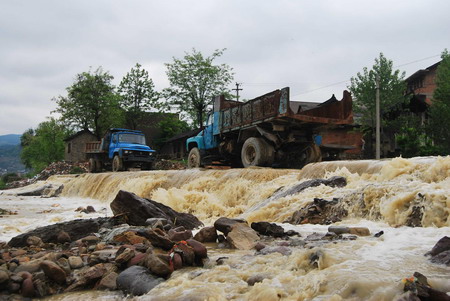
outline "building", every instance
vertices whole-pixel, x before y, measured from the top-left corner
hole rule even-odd
[[[196,136],[200,131],[200,129],[185,132],[177,135],[167,140],[162,147],[160,151],[161,156],[167,159],[182,159],[188,156],[186,144],[186,140],[191,137]]]
[[[65,139],[65,149],[64,160],[68,162],[74,162],[72,163],[87,161],[85,150],[85,146],[87,142],[98,141],[97,137],[91,132],[88,130],[82,130],[72,135]]]
[[[423,122],[426,118],[426,113],[428,106],[432,104],[432,99],[434,91],[436,88],[436,72],[440,62],[438,62],[424,69],[420,69],[414,73],[405,80],[407,84],[407,95],[411,95],[409,107],[410,111],[422,117]]]

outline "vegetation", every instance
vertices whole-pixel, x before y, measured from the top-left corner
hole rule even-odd
[[[433,102],[430,107],[429,116],[429,121],[427,127],[427,132],[434,142],[434,153],[445,155],[450,154],[450,131],[448,130],[450,126],[450,53],[446,49],[441,56],[442,60],[436,71],[436,88],[433,95]]]
[[[193,124],[201,128],[205,118],[207,108],[211,103],[213,97],[222,94],[229,94],[229,89],[226,87],[232,82],[233,78],[232,68],[226,64],[215,65],[213,61],[221,56],[225,49],[217,50],[209,57],[204,57],[202,53],[194,49],[189,53],[186,52],[183,59],[173,58],[173,62],[166,64],[168,80],[170,84],[170,88],[165,89],[165,95],[168,100],[167,105],[173,107],[177,107],[179,111],[184,112],[193,120]]]
[[[60,96],[54,99],[58,105],[56,112],[61,113],[61,120],[67,126],[72,129],[83,129],[90,130],[100,139],[106,130],[111,127],[123,125],[124,121],[123,110],[120,109],[119,102],[120,98],[115,92],[115,88],[111,82],[114,77],[100,67],[95,71],[83,72],[77,75],[74,83],[70,86],[66,88],[67,92],[67,96]]]
[[[191,130],[187,122],[179,119],[175,114],[170,114],[164,119],[158,123],[158,126],[161,130],[161,135],[154,141],[157,148],[159,148],[169,139],[181,133]]]
[[[119,104],[126,112],[127,124],[131,125],[132,129],[136,129],[138,121],[142,116],[143,112],[148,111],[153,108],[155,108],[159,95],[155,90],[153,82],[148,73],[138,62],[124,77],[121,82],[118,89],[121,97]]]
[[[362,130],[365,136],[366,145],[368,150],[373,150],[372,143],[375,137],[376,117],[376,98],[377,76],[379,80],[380,94],[381,121],[381,125],[385,133],[397,134],[399,129],[392,124],[387,119],[383,118],[383,111],[397,110],[402,107],[406,99],[404,93],[406,86],[404,79],[405,73],[398,70],[393,70],[393,62],[380,53],[379,57],[375,59],[375,63],[370,70],[365,66],[362,73],[358,72],[356,76],[351,78],[351,83],[349,87],[354,99],[354,112],[360,116],[360,122],[362,126]]]
[[[31,168],[36,172],[43,170],[48,165],[53,162],[62,160],[64,157],[64,143],[63,139],[68,136],[69,133],[65,127],[54,118],[50,118],[49,120],[39,124],[36,130],[29,129],[22,135],[21,142],[22,149],[21,156],[22,162],[27,168]]]

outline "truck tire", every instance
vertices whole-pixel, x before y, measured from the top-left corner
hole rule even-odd
[[[115,155],[113,159],[112,166],[112,171],[115,172],[122,171],[124,169],[123,160],[118,156],[120,155]]]
[[[322,161],[322,156],[321,152],[320,147],[315,144],[311,144],[306,147],[300,157],[302,162],[301,163],[302,167],[310,163],[318,162]]]
[[[187,161],[188,168],[197,168],[202,166],[201,163],[201,155],[199,149],[196,147],[195,147],[191,149],[188,156],[188,163]]]
[[[96,165],[97,161],[93,158],[90,158],[88,162],[88,170],[90,173],[94,173],[97,172],[97,163]]]
[[[242,148],[241,155],[241,160],[244,167],[255,166],[271,166],[274,160],[274,149],[272,145],[271,145],[261,138],[251,137],[246,140]]]

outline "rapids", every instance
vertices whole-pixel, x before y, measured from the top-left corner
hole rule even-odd
[[[0,208],[18,211],[18,215],[6,216],[0,220],[0,240],[6,240],[32,228],[75,218],[89,218],[94,216],[73,211],[80,206],[93,205],[98,211],[95,216],[111,215],[109,204],[120,189],[163,203],[178,211],[193,213],[206,225],[211,225],[220,216],[245,218],[248,222],[261,221],[277,222],[285,228],[297,231],[304,237],[314,232],[327,233],[327,225],[293,225],[282,223],[315,198],[330,200],[338,197],[350,216],[337,225],[368,227],[373,234],[383,229],[385,234],[379,238],[361,237],[354,241],[341,241],[321,245],[310,249],[298,247],[288,257],[277,253],[255,256],[253,251],[225,250],[208,245],[210,261],[203,269],[198,268],[177,270],[168,280],[151,291],[149,295],[137,298],[144,300],[382,300],[391,300],[402,292],[401,278],[410,277],[416,270],[427,276],[434,288],[450,292],[450,268],[430,263],[423,255],[442,237],[450,234],[450,157],[419,157],[406,159],[323,162],[306,165],[302,170],[259,168],[221,170],[199,169],[172,171],[152,171],[53,176],[46,183],[64,183],[63,196],[56,198],[16,197],[7,191],[0,195]],[[347,180],[347,186],[340,188],[325,186],[311,187],[299,193],[270,201],[266,200],[277,190],[286,189],[308,179],[326,178],[343,175]],[[86,292],[52,297],[51,300],[81,300],[87,298],[122,299],[122,294]],[[422,227],[413,228],[405,226],[415,207],[420,209]],[[249,287],[246,280],[257,273],[268,277],[262,282]],[[309,257],[319,254],[317,267],[311,267]],[[224,265],[216,265],[218,257],[229,257]]]

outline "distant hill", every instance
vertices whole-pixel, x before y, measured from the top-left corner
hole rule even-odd
[[[21,135],[17,134],[9,134],[7,135],[0,135],[0,146],[5,145],[19,145],[20,143],[20,139]]]
[[[13,134],[7,135],[0,135],[0,175],[9,172],[24,172],[26,167],[21,163],[20,158],[21,147],[20,146],[20,139],[21,135]]]

